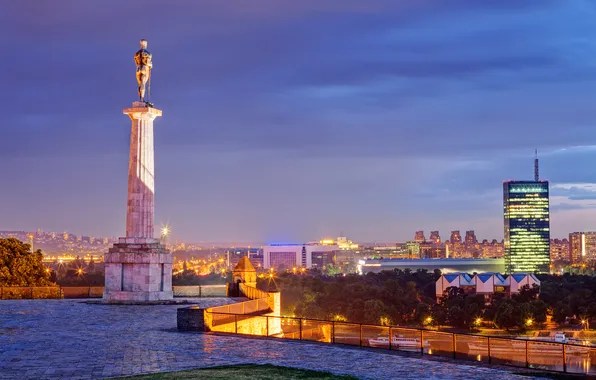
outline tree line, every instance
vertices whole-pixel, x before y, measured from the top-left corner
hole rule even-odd
[[[498,294],[487,300],[483,295],[469,294],[458,288],[448,288],[437,303],[435,291],[435,283],[442,273],[438,270],[431,272],[424,270],[413,271],[397,269],[378,273],[339,275],[331,276],[312,269],[305,274],[280,273],[273,278],[259,279],[258,286],[265,290],[278,289],[282,295],[282,313],[286,315],[317,319],[340,320],[367,324],[451,327],[470,330],[480,326],[521,330],[538,327],[546,323],[549,315],[555,323],[561,324],[571,321],[596,319],[596,277],[580,275],[539,275],[541,288],[524,286],[518,294],[508,297]]]

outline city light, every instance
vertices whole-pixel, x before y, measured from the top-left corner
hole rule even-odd
[[[168,236],[171,231],[169,225],[166,225],[162,227],[161,232],[162,236],[164,237]]]

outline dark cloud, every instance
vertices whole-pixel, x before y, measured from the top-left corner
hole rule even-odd
[[[147,38],[154,57],[153,99],[164,111],[164,117],[156,123],[156,145],[165,196],[175,194],[199,209],[230,179],[241,177],[246,185],[258,189],[280,177],[292,185],[266,185],[279,192],[267,192],[277,208],[286,205],[305,223],[294,226],[305,239],[347,223],[356,234],[365,223],[364,238],[410,235],[407,221],[414,217],[421,228],[435,218],[448,228],[449,217],[434,215],[440,211],[457,219],[454,223],[482,223],[488,218],[500,219],[500,180],[531,177],[531,151],[536,147],[545,152],[542,171],[553,183],[596,182],[593,150],[557,153],[560,149],[589,144],[594,138],[596,84],[594,6],[591,2],[434,0],[410,2],[382,1],[248,1],[225,7],[220,1],[185,1],[164,4],[160,1],[124,1],[39,3],[9,2],[0,13],[0,48],[4,53],[0,66],[2,80],[0,125],[4,134],[0,142],[1,169],[15,181],[33,188],[35,181],[55,184],[46,192],[26,194],[51,204],[66,191],[78,207],[86,200],[118,203],[93,189],[102,187],[117,188],[124,177],[109,174],[125,169],[129,125],[121,110],[135,98],[133,54],[140,38]],[[257,191],[249,197],[227,189],[225,199],[243,199],[233,205],[275,219],[274,206]],[[181,212],[180,225],[191,226],[194,219],[175,203],[167,203],[173,219]],[[291,196],[303,198],[320,220],[294,206]],[[228,239],[223,222],[215,230],[202,222],[198,229]],[[84,228],[106,231],[105,220],[116,217],[105,215]],[[251,229],[251,236],[267,236],[268,220]],[[352,207],[363,223],[347,222],[343,209]],[[71,191],[78,182],[92,183],[91,194]],[[313,177],[318,181],[298,192],[286,190]],[[573,201],[591,199],[589,194],[565,194],[552,191]],[[185,191],[203,186],[200,199]],[[24,195],[11,191],[18,203],[27,204]],[[187,239],[198,232],[185,226]],[[502,234],[485,228],[488,238]]]

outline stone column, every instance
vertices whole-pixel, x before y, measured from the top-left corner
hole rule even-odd
[[[162,111],[154,108],[148,107],[142,102],[134,102],[132,108],[124,108],[123,113],[128,115],[132,121],[128,178],[128,192],[126,226],[126,238],[154,238],[154,157],[153,124],[154,119],[162,115]]]
[[[153,122],[157,117],[162,115],[162,111],[149,106],[143,102],[134,102],[131,109],[126,107],[123,111],[132,121],[130,148],[126,226],[126,237],[121,238],[104,256],[105,270],[105,280],[104,299],[111,302],[141,302],[171,300],[173,296],[172,287],[172,255],[154,236],[154,163]]]

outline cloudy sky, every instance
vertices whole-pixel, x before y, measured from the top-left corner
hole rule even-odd
[[[133,56],[140,38],[148,39],[153,58],[152,99],[165,115],[155,123],[156,167],[156,224],[171,223],[176,238],[192,241],[305,241],[341,233],[359,241],[384,241],[412,239],[415,230],[440,230],[444,238],[452,230],[475,229],[479,238],[502,238],[502,180],[532,178],[534,147],[541,157],[541,177],[551,181],[552,236],[562,237],[573,230],[596,230],[596,1],[580,0],[428,0],[406,1],[349,0],[253,1],[61,1],[4,3],[0,7],[0,174],[0,230],[68,231],[79,234],[121,236],[124,232],[130,121],[121,111],[137,98]]]

